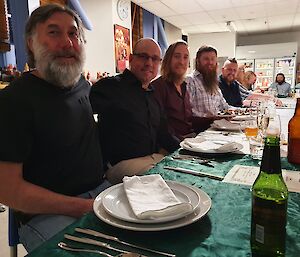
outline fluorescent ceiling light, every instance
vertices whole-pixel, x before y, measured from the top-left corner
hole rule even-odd
[[[256,53],[256,51],[254,50],[249,50],[248,53]]]

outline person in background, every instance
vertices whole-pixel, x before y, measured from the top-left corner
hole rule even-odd
[[[188,92],[189,92],[192,109],[193,120],[193,128],[198,132],[202,131],[208,128],[213,121],[217,119],[218,112],[229,108],[229,106],[226,102],[218,86],[217,75],[217,50],[211,46],[204,45],[199,48],[196,55],[196,68],[192,74],[188,75],[186,79]]]
[[[150,84],[154,86],[154,95],[167,116],[169,132],[180,141],[187,137],[193,137],[196,135],[193,131],[192,124],[192,112],[190,102],[189,95],[186,89],[185,75],[189,64],[189,52],[187,43],[184,41],[177,41],[169,46],[162,61],[161,70],[161,76]]]
[[[253,91],[255,88],[254,87],[256,80],[257,76],[256,75],[253,71],[248,71],[246,72],[245,73],[244,78],[244,82],[243,84],[244,88],[245,88],[250,91]]]
[[[0,92],[0,143],[0,201],[14,210],[19,226],[20,241],[29,252],[86,213],[93,210],[93,198],[110,185],[103,177],[101,153],[97,135],[97,131],[88,96],[90,87],[81,74],[85,58],[84,47],[84,32],[81,22],[76,14],[68,8],[57,5],[43,5],[32,12],[25,29],[25,40],[30,63],[35,69],[31,72],[27,72]]]
[[[265,94],[250,91],[243,87],[236,79],[238,67],[236,60],[234,58],[226,60],[222,68],[222,73],[219,78],[219,85],[222,91],[223,95],[227,102],[230,106],[239,107],[247,107],[255,105],[261,101],[274,101],[276,105],[282,105],[282,102],[276,98],[272,96]]]
[[[292,96],[292,94],[291,85],[285,81],[285,75],[282,73],[278,73],[276,76],[276,81],[271,84],[270,89],[276,90],[277,94],[277,97],[285,97]]]
[[[107,175],[108,180],[113,183],[117,183],[121,181],[125,175],[129,175],[142,174],[163,158],[163,155],[159,153],[162,148],[166,152],[172,152],[179,147],[179,142],[168,132],[167,121],[159,105],[154,96],[154,92],[150,83],[157,75],[161,60],[161,51],[159,46],[155,40],[148,38],[144,38],[139,40],[133,48],[133,52],[129,57],[129,69],[125,69],[124,73],[111,77],[102,79],[95,83],[91,90],[90,97],[91,102],[94,113],[98,114],[100,138],[105,162],[108,166]]]
[[[238,63],[238,68],[237,72],[236,79],[241,85],[244,85],[245,73],[245,64],[241,63]]]
[[[222,68],[222,73],[219,77],[219,86],[222,92],[223,96],[228,104],[235,107],[242,107],[243,103],[242,102],[242,97],[241,97],[239,84],[236,80],[236,76],[238,68],[238,66],[237,62],[235,58],[231,58],[226,60]]]
[[[238,68],[236,76],[236,82],[238,83],[241,96],[242,100],[245,100],[251,93],[248,89],[244,87],[245,81],[245,65],[241,63],[239,63],[238,66]]]

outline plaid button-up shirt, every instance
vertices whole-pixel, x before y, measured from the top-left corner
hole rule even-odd
[[[229,108],[229,106],[224,98],[220,89],[218,88],[217,92],[213,94],[209,93],[203,85],[204,83],[202,74],[199,71],[195,70],[192,74],[188,75],[186,79],[187,85],[187,89],[190,95],[190,99],[191,103],[193,116],[203,117],[207,117],[216,116],[218,112]]]

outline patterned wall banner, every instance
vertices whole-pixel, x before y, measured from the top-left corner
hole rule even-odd
[[[123,27],[119,25],[114,25],[114,34],[115,50],[115,54],[116,72],[119,73],[123,72],[125,69],[129,67],[130,44],[130,30],[127,28]]]
[[[7,12],[7,4],[6,0],[0,0],[0,52],[5,52],[10,51],[9,36],[9,26]]]

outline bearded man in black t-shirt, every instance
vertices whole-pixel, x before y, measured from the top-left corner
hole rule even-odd
[[[79,217],[92,210],[93,198],[102,190],[110,185],[103,177],[102,158],[97,133],[89,100],[90,85],[81,75],[85,57],[84,50],[84,37],[83,30],[80,20],[74,12],[67,8],[56,5],[46,5],[35,10],[27,22],[25,38],[31,67],[36,67],[30,72],[24,73],[20,79],[14,81],[0,93],[0,202],[14,209],[20,226],[19,230],[20,240],[29,252]]]

